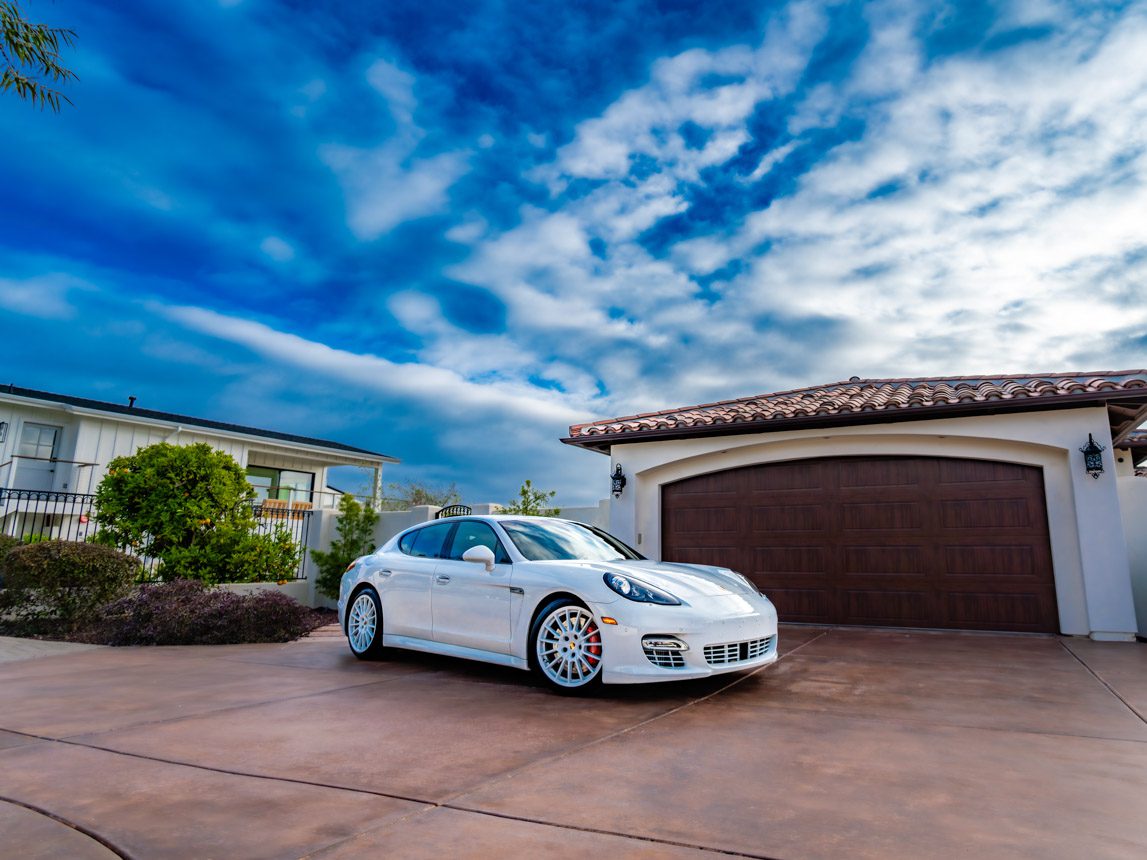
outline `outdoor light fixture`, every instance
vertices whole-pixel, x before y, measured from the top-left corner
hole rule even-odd
[[[627,482],[626,476],[623,473],[621,464],[617,464],[614,472],[611,477],[611,490],[614,498],[619,499]]]
[[[6,422],[0,421],[0,443],[6,441],[6,437],[8,429],[8,423]]]
[[[1093,436],[1089,432],[1089,440],[1087,445],[1079,449],[1084,456],[1085,468],[1088,474],[1096,480],[1104,470],[1102,452],[1106,449],[1094,440]]]

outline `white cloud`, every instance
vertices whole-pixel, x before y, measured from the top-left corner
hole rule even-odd
[[[802,95],[788,116],[798,136],[766,153],[742,180],[747,186],[763,178],[807,144],[803,130],[835,123],[847,113],[865,118],[862,137],[826,153],[789,193],[734,225],[675,242],[659,260],[635,240],[646,228],[689,207],[683,189],[706,163],[723,163],[735,153],[754,107],[792,89],[825,25],[814,7],[794,6],[766,38],[765,47],[690,52],[655,63],[648,84],[623,94],[598,117],[585,120],[552,164],[535,171],[559,195],[573,177],[605,180],[554,212],[526,209],[517,228],[475,239],[472,254],[447,274],[492,290],[505,303],[515,351],[490,360],[521,376],[547,363],[567,369],[568,401],[595,415],[619,414],[848,378],[1070,369],[1076,355],[1106,355],[1101,365],[1140,365],[1143,357],[1127,353],[1120,334],[1147,327],[1147,245],[1141,227],[1147,207],[1147,70],[1135,59],[1147,51],[1147,26],[1141,13],[1129,13],[1101,40],[1090,22],[1037,43],[924,64],[914,13],[897,3],[873,3],[865,9],[872,33],[851,77]],[[476,370],[489,337],[426,324],[422,356],[445,361],[449,350],[463,350]],[[689,119],[711,132],[705,147],[689,150],[676,132]],[[1015,13],[1016,22],[1043,23],[1056,8],[1032,3]],[[739,268],[703,289],[689,277],[716,273],[731,262]],[[653,159],[645,179],[629,173],[635,154]],[[729,79],[707,92],[698,82],[717,73]],[[590,252],[591,240],[605,241],[601,258]]]
[[[421,363],[400,364],[374,355],[353,353],[277,330],[261,323],[220,314],[207,309],[189,306],[166,306],[153,303],[150,308],[153,312],[185,327],[244,347],[267,359],[361,388],[400,398],[412,406],[432,406],[439,415],[448,414],[457,419],[480,412],[508,413],[533,422],[572,422],[578,413],[556,396],[547,397],[516,381],[485,384],[467,379],[455,372]]]
[[[19,314],[41,318],[64,320],[74,318],[76,309],[69,300],[69,293],[74,290],[89,291],[97,290],[92,284],[66,273],[51,273],[22,280],[0,278],[0,308]]]
[[[342,182],[348,205],[348,225],[358,238],[368,240],[377,238],[401,223],[443,211],[448,201],[448,190],[467,170],[466,158],[458,153],[446,153],[421,160],[404,158],[405,146],[386,145],[371,150],[332,144],[321,148],[321,157],[335,172]]]
[[[262,240],[259,247],[263,254],[276,262],[288,262],[294,259],[296,255],[295,250],[292,245],[285,240],[278,236],[269,235]]]
[[[382,96],[396,127],[386,140],[373,147],[361,147],[329,142],[319,148],[319,157],[340,179],[346,198],[349,228],[359,239],[374,240],[402,223],[442,211],[448,203],[448,190],[469,169],[465,152],[447,152],[423,158],[415,154],[425,135],[414,119],[417,103],[415,77],[387,60],[379,58],[372,63],[366,73],[368,83]]]

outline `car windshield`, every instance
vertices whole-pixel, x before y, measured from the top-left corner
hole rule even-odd
[[[550,521],[530,520],[503,520],[500,524],[523,556],[529,561],[561,560],[612,561],[622,559],[643,559],[641,555],[604,531],[582,524],[559,520]]]

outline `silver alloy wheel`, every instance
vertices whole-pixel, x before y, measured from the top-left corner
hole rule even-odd
[[[366,652],[374,642],[378,627],[378,614],[374,598],[368,589],[358,594],[351,606],[347,622],[347,633],[349,644],[353,651],[360,654]]]
[[[581,606],[567,604],[554,609],[541,621],[535,641],[535,652],[539,668],[552,683],[565,688],[574,688],[582,686],[594,680],[601,670],[603,652],[600,631],[591,613]]]

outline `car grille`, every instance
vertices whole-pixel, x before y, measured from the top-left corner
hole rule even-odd
[[[709,665],[724,665],[755,660],[767,654],[773,645],[774,637],[767,638],[709,645],[704,647],[704,656]]]
[[[679,650],[662,649],[645,646],[643,649],[646,656],[652,664],[659,667],[671,669],[680,668],[684,668],[685,664],[684,654]]]

